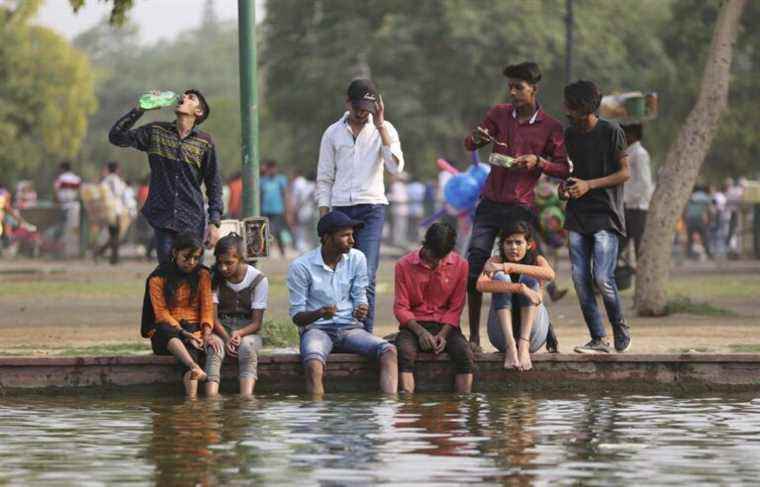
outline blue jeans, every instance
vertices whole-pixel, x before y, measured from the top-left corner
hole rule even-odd
[[[503,309],[524,308],[534,305],[523,294],[493,293],[487,324],[487,329],[489,340],[494,347],[501,352],[506,352],[506,338],[500,325],[496,311]],[[528,338],[530,342],[530,352],[534,353],[544,345],[547,339],[550,321],[547,309],[544,305],[540,303]],[[540,292],[540,284],[536,279],[530,276],[521,275],[519,281],[534,290]],[[494,280],[511,282],[509,275],[499,272],[494,276]],[[521,328],[520,323],[512,322],[513,334],[517,340]]]
[[[375,314],[376,274],[379,263],[380,246],[385,218],[386,205],[376,204],[363,204],[353,206],[337,207],[333,209],[343,213],[353,219],[364,222],[364,227],[355,233],[356,248],[364,253],[367,261],[369,284],[366,290],[369,308],[368,314],[364,322],[364,327],[369,333],[373,333],[374,318]]]
[[[308,328],[302,333],[300,341],[300,350],[301,360],[304,365],[311,360],[319,360],[323,365],[328,357],[334,347],[337,352],[356,353],[366,357],[379,359],[382,354],[394,348],[392,344],[385,340],[372,334],[357,326],[328,326],[322,325],[318,327],[314,326]]]
[[[624,323],[620,298],[614,275],[618,254],[619,238],[616,233],[606,230],[602,230],[590,235],[581,234],[573,231],[569,232],[569,249],[572,278],[582,311],[592,339],[597,339],[607,336],[594,292],[593,284],[595,283],[601,294],[606,311],[611,324],[615,328]]]

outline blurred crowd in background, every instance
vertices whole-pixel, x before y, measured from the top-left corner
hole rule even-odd
[[[32,181],[20,180],[13,186],[0,184],[1,256],[7,259],[15,256],[60,258],[71,257],[90,257],[97,261],[103,258],[115,264],[123,257],[151,259],[154,251],[152,228],[138,212],[148,197],[148,180],[134,181],[122,178],[120,164],[112,161],[104,164],[98,181],[84,181],[73,169],[69,162],[60,162],[57,175],[52,184],[53,201],[40,199]],[[673,250],[675,256],[698,260],[757,256],[760,235],[754,222],[759,221],[760,205],[746,202],[745,192],[752,183],[741,177],[726,179],[722,186],[696,186],[680,220]],[[288,170],[273,160],[265,160],[260,166],[260,213],[269,219],[273,244],[271,257],[292,257],[316,245],[315,228],[318,215],[315,199],[315,175],[297,169]],[[446,205],[442,190],[452,173],[441,171],[435,179],[419,181],[404,174],[392,178],[386,188],[389,202],[383,238],[384,248],[402,252],[419,245],[428,219]],[[562,226],[562,204],[555,198],[556,184],[545,176],[538,187],[536,201],[542,227],[541,235],[545,251],[558,253],[566,244]],[[226,180],[224,187],[225,219],[243,219],[243,182],[241,172],[236,172]],[[470,216],[451,211],[442,217],[458,227],[460,238],[457,247],[461,254],[465,252],[469,235]]]

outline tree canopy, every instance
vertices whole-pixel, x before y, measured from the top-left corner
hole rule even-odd
[[[58,160],[77,156],[88,127],[88,117],[97,107],[93,91],[93,79],[90,63],[87,57],[50,29],[28,25],[39,6],[39,0],[4,4],[0,9],[0,77],[3,81],[0,85],[0,140],[4,149],[0,154],[0,173],[7,184],[21,176],[29,177],[34,176],[39,180],[50,177]]]
[[[315,168],[321,132],[342,114],[347,83],[355,76],[370,76],[376,81],[386,101],[388,119],[398,127],[411,173],[424,178],[435,172],[434,158],[467,159],[460,140],[492,104],[506,100],[505,80],[500,72],[506,64],[531,59],[539,63],[543,72],[539,99],[546,111],[562,119],[561,99],[565,59],[564,0],[486,2],[482,0],[367,1],[359,8],[348,0],[269,0],[259,30],[259,75],[260,151],[263,158],[276,158],[286,167]],[[88,55],[93,69],[87,82],[67,82],[68,95],[80,107],[93,107],[84,92],[94,88],[100,108],[89,118],[89,130],[82,146],[67,143],[65,154],[77,155],[85,174],[94,175],[103,161],[116,158],[124,162],[129,176],[137,177],[147,172],[144,156],[110,147],[105,134],[116,119],[134,105],[143,90],[199,88],[207,95],[213,114],[202,127],[214,136],[225,175],[240,168],[240,135],[236,22],[219,22],[208,0],[202,25],[171,40],[149,45],[140,44],[137,29],[126,16],[133,0],[98,0],[112,5],[110,19],[78,37],[73,44]],[[574,78],[594,79],[606,93],[631,90],[656,91],[660,96],[660,117],[646,126],[645,142],[658,165],[694,102],[710,36],[720,4],[719,0],[645,0],[632,9],[628,3],[597,0],[575,1]],[[758,29],[747,28],[760,18],[760,5],[751,1],[744,15],[733,67],[729,107],[704,165],[703,177],[714,179],[758,171],[753,159],[759,145],[754,133],[760,113],[753,108],[760,79],[753,75],[760,67]],[[29,173],[31,159],[5,154],[4,164],[13,164],[14,174]],[[1,88],[4,98],[22,99],[29,90],[10,83]],[[0,134],[10,134],[7,114],[13,104],[0,107]],[[0,49],[6,66],[19,55],[5,41]],[[40,2],[15,2],[17,20]],[[5,40],[16,34],[42,31],[29,27],[2,31]],[[85,126],[68,115],[65,131]],[[71,54],[34,69],[51,69]],[[173,116],[165,112],[145,116],[143,121]],[[22,141],[12,149],[21,155],[28,152]],[[51,141],[68,139],[66,133],[46,136]],[[69,0],[74,8],[82,7],[84,0]],[[84,76],[84,69],[69,71]]]

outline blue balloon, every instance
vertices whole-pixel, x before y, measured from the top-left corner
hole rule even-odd
[[[465,210],[474,206],[478,199],[481,187],[476,179],[468,172],[464,172],[451,177],[444,187],[444,197],[447,203],[457,210]]]
[[[473,176],[481,187],[484,185],[487,178],[490,173],[491,165],[483,163],[479,163],[471,165],[466,172]]]
[[[466,172],[460,173],[450,178],[444,188],[444,198],[450,206],[459,211],[469,210],[475,206],[477,202],[491,168],[489,164],[480,163],[471,165]]]

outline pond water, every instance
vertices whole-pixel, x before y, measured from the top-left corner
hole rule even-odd
[[[594,395],[474,394],[467,396],[424,394],[396,399],[366,394],[333,394],[320,401],[291,395],[262,395],[248,401],[232,396],[216,400],[187,401],[178,397],[151,397],[113,392],[108,396],[0,397],[0,484],[95,485],[127,483],[153,485],[248,485],[255,484],[324,485],[511,483],[645,484],[755,483],[760,476],[760,401],[759,395],[706,397]]]

